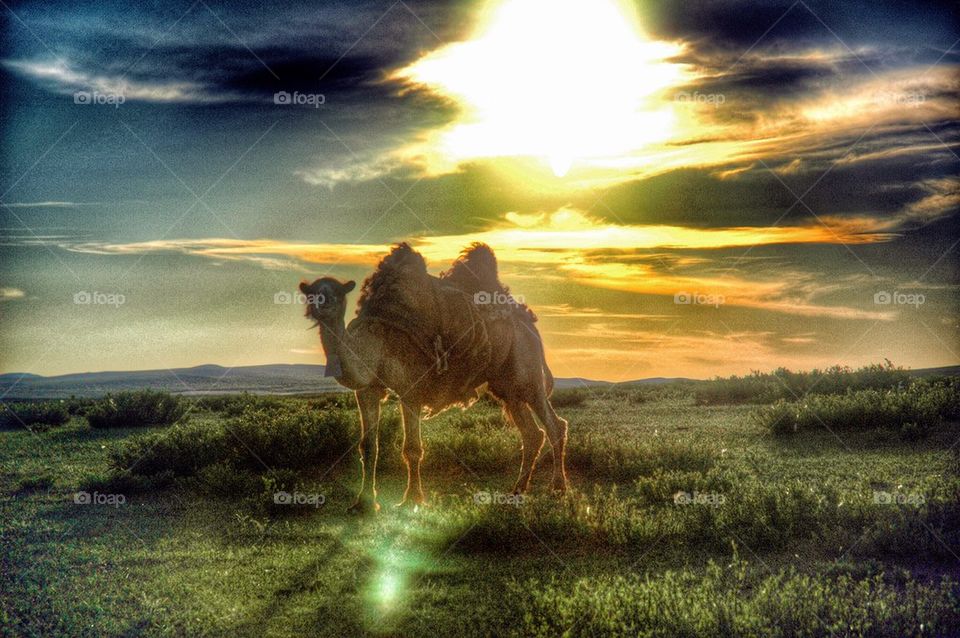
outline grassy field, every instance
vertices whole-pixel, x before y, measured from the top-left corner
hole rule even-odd
[[[175,426],[91,428],[78,409],[64,426],[0,431],[0,552],[1,628],[11,636],[90,635],[290,636],[299,635],[951,636],[960,632],[960,432],[955,415],[957,385],[936,387],[937,401],[921,427],[884,426],[881,416],[844,429],[810,424],[835,413],[806,415],[801,428],[778,428],[767,407],[736,399],[737,405],[704,405],[691,385],[580,390],[557,397],[558,411],[571,422],[568,459],[572,488],[563,498],[549,493],[549,447],[531,493],[520,501],[508,494],[519,466],[519,435],[505,426],[495,406],[484,401],[465,413],[451,411],[426,423],[424,481],[432,505],[416,513],[392,509],[404,489],[395,406],[385,414],[380,481],[383,512],[366,518],[345,514],[357,485],[356,418],[346,395],[307,399],[204,399],[191,404]],[[847,392],[842,414],[870,388]],[[276,493],[286,493],[301,504],[276,503]],[[795,412],[814,410],[798,402]]]

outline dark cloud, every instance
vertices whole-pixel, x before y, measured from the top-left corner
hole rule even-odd
[[[839,36],[852,50],[862,44],[875,44],[879,42],[904,42],[915,47],[949,47],[956,39],[957,25],[960,21],[960,10],[956,2],[942,1],[898,2],[894,0],[852,0],[841,2],[826,0],[777,0],[762,2],[752,2],[745,0],[713,0],[701,2],[675,2],[668,0],[656,0],[642,3],[638,8],[645,25],[655,35],[670,39],[681,39],[696,43],[700,49],[735,52],[734,59],[749,48],[792,50],[799,44],[840,46]]]

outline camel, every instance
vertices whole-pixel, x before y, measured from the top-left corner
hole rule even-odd
[[[555,413],[549,399],[555,381],[547,365],[534,313],[524,304],[516,302],[498,278],[496,257],[488,245],[476,243],[465,249],[449,269],[438,276],[428,274],[424,258],[406,243],[395,245],[362,286],[356,317],[345,326],[346,295],[355,288],[355,282],[326,277],[299,286],[307,301],[306,316],[316,323],[327,361],[325,374],[355,393],[360,416],[361,487],[352,512],[378,511],[376,472],[379,445],[378,432],[381,405],[390,390],[400,397],[403,429],[402,455],[407,471],[407,485],[399,506],[421,506],[426,503],[419,472],[424,455],[420,421],[453,406],[468,407],[486,391],[498,399],[508,420],[521,432],[522,458],[514,493],[526,492],[546,438],[553,448],[553,489],[563,492],[567,483],[564,462],[568,423]]]

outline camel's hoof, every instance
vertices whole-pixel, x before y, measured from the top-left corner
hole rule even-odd
[[[347,508],[347,512],[351,514],[361,515],[370,514],[375,514],[380,511],[380,505],[377,501],[368,499],[358,499],[354,504]]]

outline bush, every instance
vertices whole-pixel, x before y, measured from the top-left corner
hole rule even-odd
[[[836,366],[823,370],[816,369],[809,372],[793,372],[783,367],[769,374],[756,372],[743,377],[734,376],[700,383],[694,391],[694,402],[699,405],[712,405],[754,403],[771,403],[778,400],[792,401],[805,396],[843,394],[849,391],[872,389],[893,389],[910,384],[909,371],[894,366],[889,360],[883,364],[874,364],[855,370],[848,367]]]
[[[107,395],[86,409],[86,418],[92,428],[141,427],[164,425],[170,425],[181,419],[186,413],[185,400],[166,392],[142,390],[131,392],[122,392],[115,395]]]
[[[844,395],[810,396],[801,402],[780,401],[755,413],[755,417],[774,434],[782,435],[802,431],[818,431],[826,428],[832,431],[855,430],[892,429],[907,437],[920,436],[947,419],[960,418],[960,379],[938,380],[918,380],[903,389],[878,390],[872,389],[850,392]]]
[[[577,580],[567,587],[553,579],[511,583],[510,589],[524,623],[523,636],[639,636],[644,637],[701,636],[706,637],[771,636],[775,637],[836,635],[883,637],[948,635],[960,620],[960,605],[957,598],[958,583],[945,577],[939,585],[914,582],[887,583],[880,574],[861,579],[844,574],[829,578],[804,575],[792,568],[761,577],[753,576],[745,563],[737,559],[725,568],[711,562],[704,572],[690,569],[638,576],[617,576]]]
[[[588,393],[585,389],[579,388],[573,389],[564,389],[555,391],[550,398],[551,404],[556,408],[569,408],[582,406],[588,398]]]
[[[203,469],[216,464],[225,464],[229,468],[262,473],[271,469],[314,470],[323,468],[323,463],[338,460],[356,444],[357,428],[355,413],[341,410],[318,411],[301,404],[275,408],[249,408],[240,416],[218,425],[202,424],[178,425],[168,430],[125,442],[112,456],[111,465],[117,471],[129,470],[136,474],[148,476],[169,472],[178,477],[195,476]]]
[[[48,401],[44,402],[22,402],[3,404],[0,414],[0,429],[17,429],[25,426],[32,430],[43,430],[62,425],[68,422],[71,416],[65,403],[59,401]]]
[[[72,395],[66,402],[67,410],[71,416],[84,416],[87,410],[96,403],[96,399],[90,398],[78,398]]]

